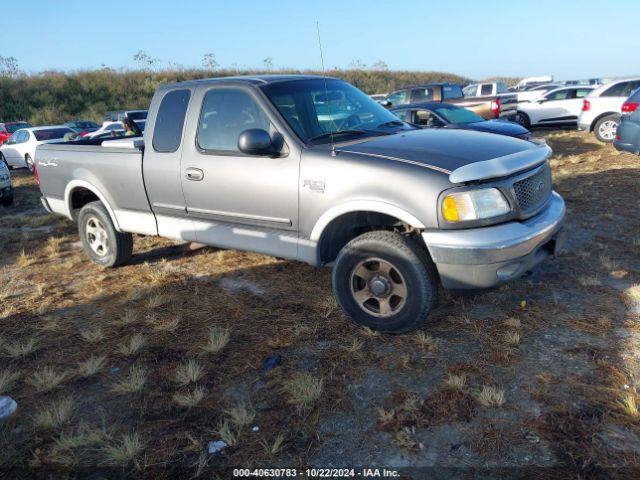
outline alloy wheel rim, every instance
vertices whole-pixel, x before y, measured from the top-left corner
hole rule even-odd
[[[614,137],[618,126],[616,122],[609,120],[601,124],[599,128],[599,132],[601,137],[607,140],[612,140]]]
[[[107,232],[100,220],[96,217],[91,216],[87,219],[85,233],[88,244],[94,253],[100,256],[106,256],[109,252],[109,245]]]
[[[350,278],[350,288],[352,296],[360,308],[368,314],[380,318],[388,318],[398,313],[406,303],[408,291],[405,280],[399,269],[390,262],[379,258],[369,258],[358,263],[352,271]]]

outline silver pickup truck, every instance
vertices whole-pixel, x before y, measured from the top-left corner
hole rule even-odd
[[[419,130],[403,122],[350,84],[333,78],[277,75],[269,76],[220,78],[169,84],[158,89],[151,102],[144,136],[105,140],[86,140],[38,146],[35,161],[45,208],[77,222],[84,249],[93,262],[107,266],[124,265],[132,255],[132,233],[167,237],[225,248],[253,251],[319,266],[331,264],[333,289],[339,304],[354,321],[380,331],[403,332],[419,327],[434,306],[439,284],[450,289],[482,289],[517,278],[557,250],[566,206],[560,196],[553,191],[548,160],[552,151],[545,145],[502,136],[461,130]]]

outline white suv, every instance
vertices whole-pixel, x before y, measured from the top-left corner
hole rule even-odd
[[[640,87],[640,77],[612,81],[593,90],[584,100],[582,110],[578,119],[578,128],[589,132],[593,131],[598,140],[609,143],[614,140],[617,128],[621,120],[621,109],[623,104],[633,91]]]

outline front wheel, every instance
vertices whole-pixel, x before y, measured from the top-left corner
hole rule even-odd
[[[617,128],[620,123],[620,117],[616,115],[609,115],[602,118],[595,123],[594,131],[596,138],[600,141],[606,143],[611,143],[615,138]]]
[[[393,333],[402,333],[418,328],[426,318],[434,306],[437,298],[437,289],[435,269],[425,251],[412,239],[393,232],[385,231],[373,231],[355,238],[341,250],[336,260],[332,275],[334,295],[345,313],[357,323],[375,330]]]
[[[25,165],[32,174],[34,171],[34,163],[30,155],[26,153],[25,158]]]
[[[84,250],[94,263],[108,267],[118,266],[128,262],[132,254],[133,246],[132,234],[119,232],[115,228],[109,214],[100,201],[89,203],[82,207],[78,216],[78,227],[81,241]]]

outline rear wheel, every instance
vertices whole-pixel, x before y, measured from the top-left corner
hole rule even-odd
[[[29,171],[33,173],[34,171],[34,164],[32,159],[30,155],[26,153],[25,158],[25,164]]]
[[[131,234],[118,232],[115,228],[109,214],[100,201],[89,203],[82,207],[78,216],[78,226],[80,237],[84,250],[94,263],[108,267],[112,267],[124,264],[131,258],[133,247],[133,239]]]
[[[515,121],[524,127],[528,129],[530,128],[530,120],[527,114],[523,112],[518,111],[515,117]]]
[[[334,295],[342,308],[355,322],[375,330],[393,333],[402,333],[419,327],[429,314],[437,298],[437,290],[435,269],[425,252],[414,240],[393,232],[383,231],[374,231],[362,235],[349,242],[340,252],[336,260],[332,275]]]
[[[609,115],[604,117],[597,121],[594,127],[594,132],[597,139],[602,142],[609,143],[613,142],[616,134],[617,128],[620,123],[620,117],[616,115]]]

